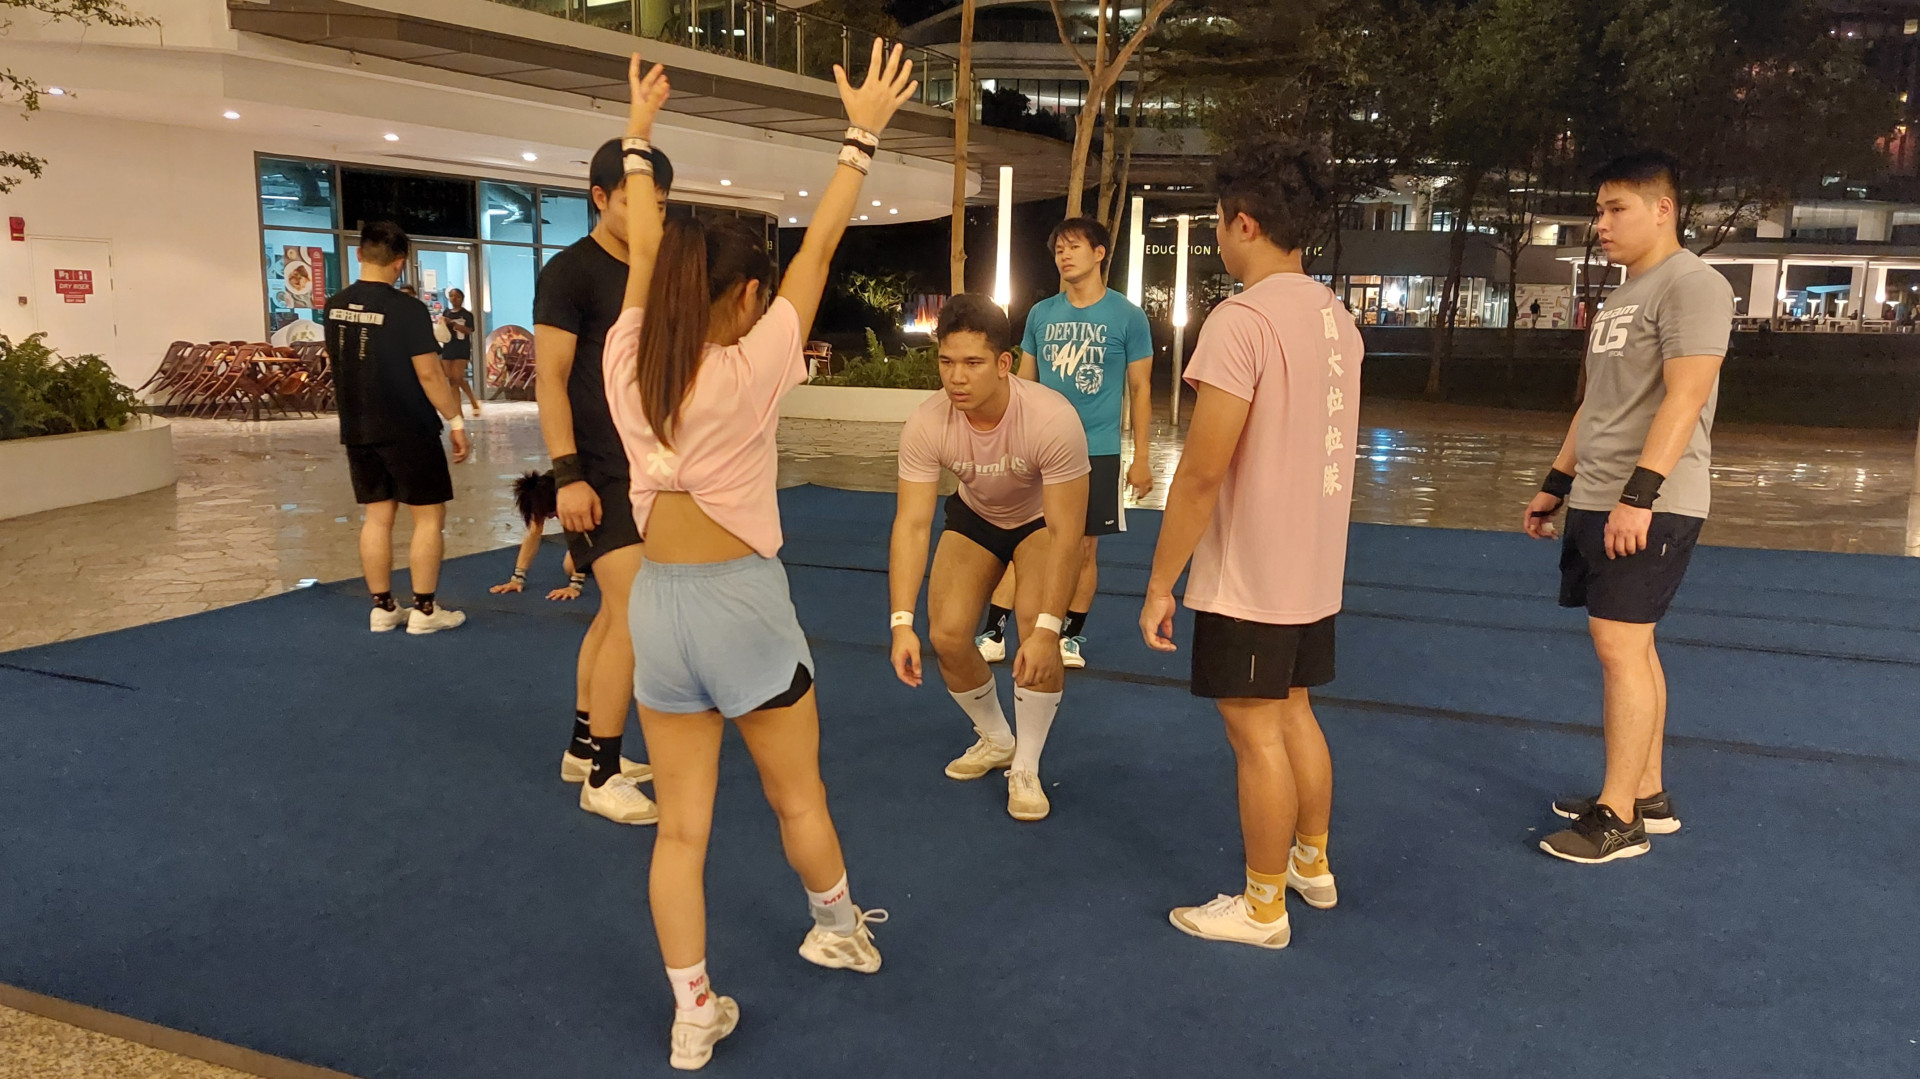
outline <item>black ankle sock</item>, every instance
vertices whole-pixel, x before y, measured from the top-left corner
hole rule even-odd
[[[589,743],[593,764],[589,781],[593,787],[598,788],[604,785],[607,781],[620,773],[621,767],[621,735],[604,738],[593,738]]]
[[[1063,624],[1061,636],[1067,638],[1077,637],[1082,635],[1089,612],[1076,612],[1069,610]]]
[[[1006,621],[1011,612],[1009,608],[994,605],[990,605],[981,632],[996,639],[1003,639]]]
[[[432,615],[435,610],[435,592],[418,593],[414,594],[413,607],[425,614]]]
[[[397,609],[397,604],[391,591],[372,593],[373,605],[380,610],[391,612]]]
[[[568,753],[576,757],[588,758],[592,757],[591,744],[592,738],[590,729],[588,712],[576,709],[576,717],[568,749]]]

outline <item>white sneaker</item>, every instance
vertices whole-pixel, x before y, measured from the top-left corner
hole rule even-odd
[[[1297,867],[1304,860],[1310,862],[1318,860],[1319,852],[1296,845],[1290,857],[1287,874],[1287,886],[1299,894],[1310,906],[1323,910],[1333,908],[1338,901],[1334,875],[1329,872],[1321,875],[1309,876],[1302,874]],[[1313,856],[1309,859],[1301,859],[1301,853],[1309,853]]]
[[[560,773],[563,781],[570,783],[584,783],[591,775],[591,758],[577,756],[569,752],[564,754]],[[629,760],[623,756],[620,760],[621,775],[637,782],[647,782],[652,779],[653,771],[650,764]]]
[[[408,622],[410,608],[397,607],[391,612],[376,606],[370,611],[370,630],[375,633],[384,633],[389,632]]]
[[[1004,661],[1006,654],[1006,644],[1004,638],[997,638],[988,634],[979,634],[975,640],[976,646],[985,661],[990,664]]]
[[[1244,895],[1223,895],[1201,906],[1177,908],[1170,912],[1170,922],[1181,931],[1198,938],[1247,944],[1268,949],[1286,948],[1290,941],[1290,923],[1285,913],[1273,924],[1255,922],[1248,912]]]
[[[739,1020],[739,1007],[733,998],[721,996],[715,1000],[715,1019],[711,1025],[703,1025],[681,1019],[677,1014],[671,1032],[670,1066],[679,1070],[699,1070],[711,1060],[714,1046],[733,1032]]]
[[[602,816],[617,823],[633,825],[655,824],[658,819],[658,807],[639,788],[636,780],[623,775],[611,778],[597,789],[590,783],[582,782],[579,803],[582,809]]]
[[[1085,639],[1083,636],[1061,638],[1059,643],[1063,666],[1069,669],[1083,669],[1087,664],[1081,652]]]
[[[407,632],[412,635],[424,635],[457,628],[466,622],[466,614],[437,605],[431,616],[415,608],[410,609]]]
[[[842,935],[814,926],[808,933],[799,949],[801,957],[819,966],[832,969],[847,969],[870,975],[880,970],[882,959],[867,925],[885,923],[888,919],[888,912],[880,909],[863,911],[856,908],[856,929],[852,935]]]
[[[949,778],[964,781],[979,779],[992,770],[1010,767],[1016,747],[1011,743],[1003,747],[992,742],[983,735],[966,752],[946,766],[945,773]]]
[[[1038,821],[1046,818],[1050,812],[1050,803],[1042,789],[1036,773],[1029,771],[1008,771],[1008,813],[1015,819],[1023,821]]]

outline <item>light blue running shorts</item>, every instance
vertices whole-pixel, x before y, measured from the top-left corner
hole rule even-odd
[[[813,673],[813,658],[793,607],[783,562],[754,554],[720,563],[680,564],[645,561],[634,583],[628,616],[635,652],[635,698],[641,705],[658,712],[682,714],[716,710],[731,720],[753,711],[792,688],[797,665]]]

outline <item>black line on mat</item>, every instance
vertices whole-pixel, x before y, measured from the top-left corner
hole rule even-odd
[[[1315,693],[1314,701],[1334,707],[1375,714],[1466,723],[1473,725],[1564,734],[1600,739],[1604,731],[1596,725],[1377,701]],[[1831,751],[1674,734],[1666,737],[1668,746],[1694,748],[1811,763],[1885,767],[1905,771],[1920,771],[1920,761],[1842,751]],[[1082,669],[1079,675],[1104,681],[1185,690],[1189,682],[1180,677],[1089,668]],[[886,654],[888,646],[809,636],[809,643]]]
[[[0,669],[4,669],[56,679],[86,684],[132,691],[136,691],[137,687],[113,681],[25,666],[17,664],[0,662]]]

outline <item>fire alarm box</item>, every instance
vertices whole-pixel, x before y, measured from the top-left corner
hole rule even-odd
[[[12,241],[26,241],[26,224],[23,217],[15,216],[9,219],[10,234]]]

